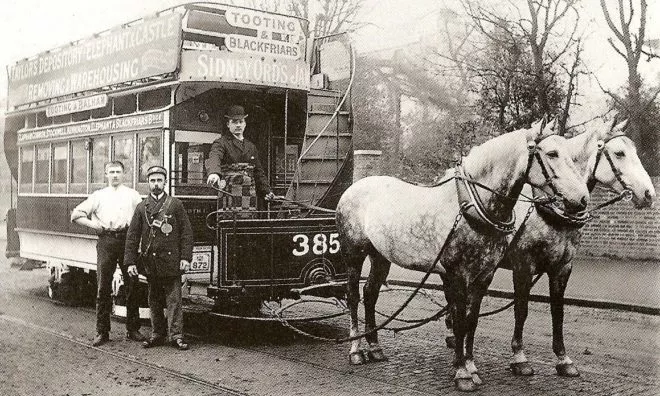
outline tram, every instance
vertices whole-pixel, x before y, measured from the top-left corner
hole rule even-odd
[[[352,128],[351,89],[354,72],[354,54],[345,34],[311,39],[306,19],[217,3],[195,2],[173,7],[20,61],[8,67],[7,113],[4,138],[6,159],[18,188],[9,215],[10,250],[23,258],[44,262],[50,271],[49,296],[61,299],[75,299],[88,292],[95,296],[96,234],[70,221],[71,210],[95,190],[105,186],[104,163],[119,159],[126,167],[125,183],[146,196],[148,189],[146,170],[153,165],[162,165],[169,171],[166,190],[183,201],[192,223],[195,242],[193,263],[186,277],[189,284],[202,286],[219,307],[239,301],[259,301],[298,297],[304,292],[343,297],[346,272],[340,258],[338,236],[331,213],[343,191],[352,183]],[[263,167],[273,192],[283,198],[258,207],[252,198],[237,206],[206,183],[206,164],[212,142],[225,132],[224,112],[228,105],[242,105],[249,115],[245,136],[257,146]],[[121,299],[121,276],[118,270],[113,288],[116,299]]]

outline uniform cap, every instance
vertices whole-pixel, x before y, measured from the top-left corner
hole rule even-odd
[[[147,177],[148,177],[152,174],[161,174],[167,177],[167,172],[165,168],[161,166],[156,165],[148,168],[147,173]]]

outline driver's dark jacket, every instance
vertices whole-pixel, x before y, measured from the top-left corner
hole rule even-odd
[[[168,277],[180,275],[180,260],[192,261],[193,241],[193,235],[190,221],[183,205],[177,198],[172,197],[172,202],[164,213],[168,216],[167,221],[172,227],[172,231],[167,236],[158,228],[154,227],[153,236],[149,244],[152,223],[162,208],[168,195],[164,193],[162,197],[157,201],[150,193],[136,208],[127,233],[124,260],[125,266],[138,265],[138,248],[143,252],[142,264],[148,277]]]
[[[241,142],[232,135],[223,135],[212,144],[207,163],[207,168],[208,174],[214,173],[223,176],[222,167],[228,165],[239,163],[246,163],[254,166],[254,175],[256,191],[259,197],[265,196],[270,190],[267,179],[259,160],[256,146],[251,142],[245,139]]]

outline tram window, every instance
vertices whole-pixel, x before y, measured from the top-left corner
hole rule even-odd
[[[100,138],[91,139],[91,160],[92,170],[91,174],[92,178],[91,183],[92,183],[91,190],[93,191],[102,188],[106,186],[105,173],[104,165],[109,161],[109,141],[107,137]]]
[[[120,96],[113,98],[114,104],[114,115],[121,115],[133,113],[137,110],[137,98],[136,94],[130,94],[128,95]]]
[[[75,141],[71,143],[70,164],[70,186],[69,193],[86,193],[87,175],[87,151],[85,147],[85,141]]]
[[[216,133],[191,131],[176,131],[174,152],[175,158],[175,169],[173,169],[173,183],[177,195],[214,195],[214,191],[208,188],[205,183],[206,175],[205,163],[207,159],[212,143],[220,136]]]
[[[143,92],[139,94],[139,110],[142,111],[154,110],[157,109],[162,108],[170,104],[171,96],[171,87],[166,87],[151,91]]]
[[[124,181],[126,185],[133,186],[134,164],[134,138],[132,134],[130,135],[122,135],[113,137],[112,160],[117,160],[122,162],[124,166]]]
[[[52,154],[53,158],[51,181],[51,193],[66,193],[67,171],[67,157],[68,143],[58,143],[53,145],[53,150]]]
[[[53,117],[52,122],[55,124],[71,123],[71,115],[69,114],[63,114],[65,115],[61,115]]]
[[[107,104],[104,107],[96,109],[91,110],[91,118],[94,119],[104,118],[108,117],[112,115],[112,100],[108,100]]]
[[[148,168],[154,165],[163,165],[162,154],[162,146],[160,133],[156,134],[141,134],[138,138],[138,154],[139,163],[138,167],[139,171],[138,176],[138,183],[137,190],[141,193],[145,194],[149,192],[147,173]]]
[[[20,153],[21,159],[20,192],[32,192],[33,171],[34,159],[34,149],[31,145],[30,147],[22,147]]]
[[[37,123],[35,114],[30,114],[26,116],[26,121],[25,126],[28,128],[32,128],[36,127]]]
[[[49,180],[51,151],[50,145],[39,145],[36,149],[36,160],[35,183],[35,187],[34,192],[41,193],[47,193]]]
[[[44,112],[41,112],[37,113],[37,125],[35,126],[40,127],[50,125],[52,124],[52,119],[46,116],[45,110]]]
[[[88,120],[91,118],[91,112],[89,111],[84,111],[80,112],[74,113],[71,116],[71,120],[74,122],[78,122]]]

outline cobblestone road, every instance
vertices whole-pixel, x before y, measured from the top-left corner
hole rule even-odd
[[[47,276],[43,270],[28,271],[0,271],[0,327],[8,331],[0,339],[0,350],[12,351],[13,365],[1,365],[4,381],[0,390],[12,389],[12,394],[28,394],[32,376],[39,378],[51,394],[81,394],[71,391],[90,387],[86,394],[106,394],[103,381],[110,381],[114,394],[143,394],[174,395],[189,386],[190,394],[227,394],[219,389],[253,395],[454,395],[452,353],[444,345],[444,322],[434,322],[417,329],[399,333],[381,332],[381,341],[390,361],[356,366],[348,366],[348,345],[309,340],[273,323],[249,323],[206,316],[197,309],[187,311],[186,330],[191,332],[192,349],[185,353],[162,347],[144,351],[137,344],[122,340],[123,324],[114,322],[112,342],[97,349],[88,348],[94,326],[94,313],[92,307],[71,307],[54,304],[46,299],[44,286]],[[511,310],[481,319],[476,340],[475,357],[484,383],[475,395],[660,395],[660,317],[627,312],[567,306],[565,336],[568,353],[581,371],[581,378],[567,379],[556,376],[552,351],[549,306],[532,302],[525,336],[528,357],[536,369],[536,375],[528,378],[514,377],[508,370],[513,315]],[[343,317],[304,327],[308,332],[332,337],[346,336],[347,320]],[[438,309],[428,298],[416,299],[403,316],[410,318],[427,317]],[[385,313],[393,312],[407,296],[406,291],[382,293],[379,309]],[[30,357],[45,354],[52,359],[62,356],[55,371],[33,365]],[[505,305],[509,300],[486,298],[484,311]],[[81,384],[80,362],[97,369]],[[298,308],[307,311],[326,311],[326,306],[315,305]],[[33,367],[21,376],[16,373],[17,367]],[[440,293],[434,292],[432,298],[444,302]],[[116,376],[122,379],[125,386],[118,386]],[[143,384],[146,371],[150,383]]]

